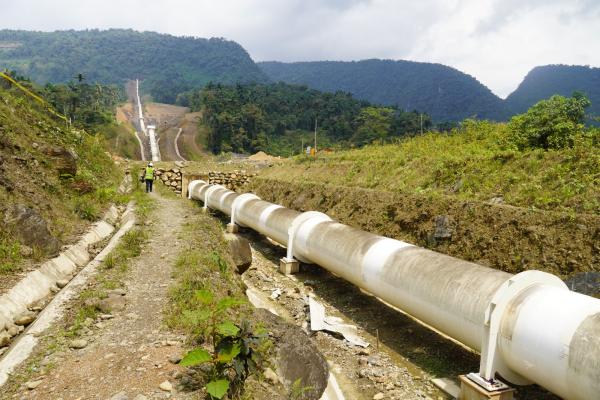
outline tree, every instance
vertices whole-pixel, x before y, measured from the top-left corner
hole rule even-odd
[[[362,145],[367,144],[379,139],[384,139],[390,134],[394,110],[390,108],[385,108],[367,107],[362,109],[356,120],[357,128],[352,140],[355,144]]]
[[[575,137],[583,133],[584,129],[585,109],[592,104],[583,94],[576,92],[569,98],[557,95],[539,102],[530,108],[526,113],[514,116],[507,125],[511,134],[510,141],[520,149],[529,148],[557,149],[573,146]]]

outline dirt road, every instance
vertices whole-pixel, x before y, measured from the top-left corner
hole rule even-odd
[[[188,108],[166,104],[158,103],[147,103],[145,107],[147,120],[152,122],[157,126],[161,156],[163,161],[174,161],[197,160],[203,157],[204,150],[197,142],[196,137],[198,134],[198,121],[199,113],[190,113]]]
[[[183,223],[191,209],[179,199],[166,198],[154,193],[156,207],[149,217],[151,237],[142,250],[142,254],[133,261],[126,279],[125,291],[122,297],[125,303],[124,308],[116,307],[110,314],[93,321],[85,321],[82,349],[52,348],[42,349],[39,355],[39,365],[32,367],[34,373],[28,377],[28,384],[12,383],[13,394],[4,398],[63,400],[78,399],[160,399],[164,398],[187,399],[190,395],[167,391],[169,381],[174,384],[173,375],[182,369],[168,360],[181,355],[183,338],[165,329],[162,324],[162,311],[167,302],[168,288],[171,281],[171,271],[179,249],[183,244],[179,238]]]

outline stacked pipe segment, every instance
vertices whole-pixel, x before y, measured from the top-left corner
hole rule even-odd
[[[486,313],[496,293],[518,276],[448,256],[396,240],[369,233],[331,220],[320,218],[308,218],[295,229],[293,255],[302,261],[315,263],[367,291],[454,339],[480,352],[485,337]],[[500,359],[498,373],[511,382],[519,384],[535,382],[565,399],[582,400],[600,399],[600,300],[570,291],[563,283],[547,285],[558,280],[554,275],[535,272],[544,279],[534,280],[511,299],[502,315],[497,343],[493,343]],[[242,202],[235,212],[235,223],[259,232],[287,247],[290,226],[301,213],[257,198]],[[192,181],[188,188],[188,198],[204,201],[208,192],[207,206],[231,216],[233,201],[240,195],[219,185],[210,185],[203,181]]]

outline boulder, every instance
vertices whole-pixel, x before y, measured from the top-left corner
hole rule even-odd
[[[30,324],[35,320],[36,314],[33,313],[28,311],[17,316],[14,320],[14,324],[17,325],[22,326],[26,326]]]
[[[0,334],[0,348],[5,347],[9,345],[11,340],[11,336],[5,331],[1,331]]]
[[[239,235],[229,233],[225,233],[224,237],[229,246],[230,253],[236,267],[236,270],[240,275],[248,269],[252,262],[252,253],[249,242],[244,238]]]
[[[52,236],[48,228],[47,223],[41,215],[37,211],[22,204],[16,204],[5,211],[4,222],[9,228],[14,233],[21,243],[27,246],[40,248],[50,255],[54,255],[59,251],[61,244],[56,238]]]
[[[111,294],[110,296],[102,300],[98,304],[98,308],[104,313],[109,313],[113,311],[118,311],[124,309],[126,305],[126,301],[124,297],[120,295],[115,294]]]
[[[52,158],[56,169],[60,174],[68,174],[72,176],[75,176],[77,172],[77,155],[71,150],[58,146],[49,146],[44,149],[44,153]]]

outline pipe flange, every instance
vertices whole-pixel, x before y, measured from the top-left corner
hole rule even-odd
[[[315,211],[309,211],[301,214],[296,217],[293,221],[288,230],[288,243],[287,258],[291,259],[295,257],[304,263],[314,263],[310,260],[302,257],[294,253],[294,242],[301,227],[303,225],[308,222],[315,224],[326,221],[332,221],[332,219],[327,215],[323,213]]]
[[[255,199],[260,200],[260,198],[254,194],[250,193],[245,193],[240,195],[233,201],[230,214],[231,216],[230,224],[237,224],[242,227],[247,227],[236,220],[236,216],[239,212],[239,209],[246,203],[251,200]]]
[[[483,341],[481,349],[481,355],[479,376],[489,381],[495,378],[496,371],[505,379],[517,385],[525,385],[533,383],[526,378],[512,371],[502,359],[498,353],[498,340],[501,323],[505,312],[512,300],[526,289],[539,285],[556,287],[568,290],[567,286],[564,282],[554,275],[540,271],[534,270],[522,272],[513,276],[501,285],[495,293],[485,312]]]
[[[207,183],[205,181],[201,180],[193,180],[195,181],[191,181],[188,185],[188,199],[191,199],[193,190],[199,185],[207,185]]]

